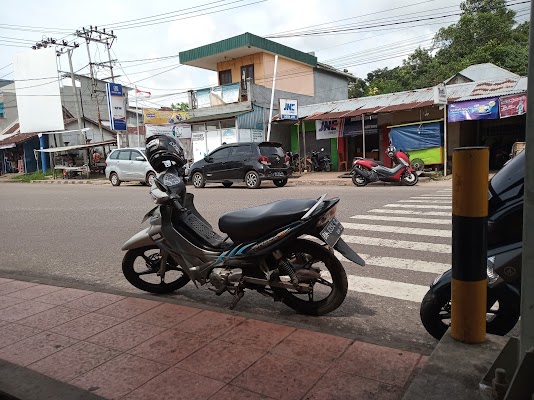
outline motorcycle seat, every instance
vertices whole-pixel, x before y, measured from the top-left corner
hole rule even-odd
[[[314,199],[288,199],[277,201],[263,205],[229,212],[222,215],[218,223],[220,230],[225,233],[236,243],[244,242],[248,240],[259,238],[275,230],[298,220],[318,201]]]

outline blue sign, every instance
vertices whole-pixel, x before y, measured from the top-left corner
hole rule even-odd
[[[467,120],[498,119],[499,117],[499,102],[497,97],[491,98],[463,101],[450,104],[448,110],[448,122],[457,122]]]
[[[122,85],[114,83],[106,83],[106,89],[107,99],[109,114],[110,126],[112,130],[124,131],[127,130],[126,117],[123,95],[122,94]]]
[[[284,99],[280,99],[279,101],[280,117],[282,119],[297,120],[298,118],[298,104],[297,100]]]

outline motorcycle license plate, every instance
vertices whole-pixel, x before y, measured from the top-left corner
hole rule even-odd
[[[273,172],[273,176],[278,177],[283,177],[284,175],[284,173],[282,172]]]
[[[344,230],[344,228],[340,222],[336,218],[332,218],[323,229],[320,233],[320,235],[326,243],[333,247],[337,242],[341,236]]]

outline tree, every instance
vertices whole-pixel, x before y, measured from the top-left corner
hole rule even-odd
[[[171,107],[173,111],[185,112],[189,111],[189,104],[185,102],[180,102],[180,103],[173,104],[175,103],[171,103]]]
[[[355,78],[349,79],[348,86],[348,98],[357,98],[362,97],[366,95],[367,86],[366,81],[360,78],[356,77]]]

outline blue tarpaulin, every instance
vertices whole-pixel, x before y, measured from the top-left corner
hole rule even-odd
[[[394,146],[399,150],[408,151],[439,147],[443,145],[442,126],[442,122],[433,122],[431,123],[426,123],[395,127],[391,128],[390,137],[393,146]]]

